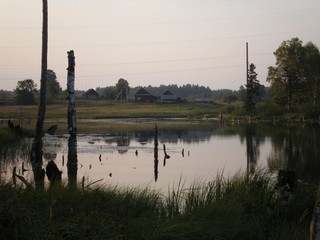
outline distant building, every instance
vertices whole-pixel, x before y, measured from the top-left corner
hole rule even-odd
[[[167,90],[166,91],[162,93],[159,97],[159,102],[168,103],[175,103],[180,102],[183,100],[179,97],[178,97],[170,92],[171,91]]]
[[[170,92],[169,90],[164,91],[161,95],[157,96],[155,96],[148,92],[146,89],[142,88],[134,95],[135,97],[135,101],[138,102],[150,102],[169,103],[175,103],[180,102],[183,100],[179,97],[178,97]]]
[[[156,102],[157,98],[157,97],[149,93],[146,89],[142,88],[134,95],[136,103],[137,102]]]
[[[86,91],[83,95],[84,98],[87,99],[97,99],[99,98],[99,94],[93,89],[90,89]]]

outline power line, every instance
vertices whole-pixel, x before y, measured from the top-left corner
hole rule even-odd
[[[157,74],[176,73],[181,72],[200,71],[208,70],[225,69],[231,68],[235,68],[244,67],[241,65],[228,65],[224,66],[217,66],[201,68],[194,68],[180,69],[174,70],[160,71],[140,72],[133,72],[113,73],[107,74],[87,75],[77,75],[76,78],[86,78],[93,77],[97,78],[113,76],[124,75],[138,75]],[[21,78],[15,77],[17,78],[0,78],[0,81],[19,80],[23,79]],[[62,77],[63,79],[67,77]],[[22,78],[25,79],[27,78]]]
[[[70,47],[93,47],[97,48],[106,47],[113,47],[120,46],[118,47],[127,46],[152,45],[171,44],[192,43],[197,42],[216,41],[223,40],[227,40],[243,38],[249,38],[262,37],[278,35],[288,34],[307,32],[318,32],[318,28],[313,29],[312,27],[312,29],[308,29],[292,31],[273,32],[252,34],[238,35],[223,37],[210,38],[196,39],[183,39],[179,40],[161,41],[150,42],[128,43],[110,43],[106,44],[84,45],[49,45],[50,48],[65,48]],[[0,46],[0,49],[12,49],[16,48],[18,49],[37,48],[41,48],[41,46]]]
[[[296,13],[310,11],[319,11],[320,9],[320,8],[309,8],[305,9],[296,9],[281,11],[266,13],[262,13],[243,15],[231,16],[216,18],[212,18],[193,20],[187,20],[173,21],[163,22],[145,23],[141,23],[119,24],[100,25],[86,26],[51,26],[50,29],[92,29],[103,28],[126,27],[131,27],[148,26],[163,25],[180,24],[199,23],[204,22],[221,21],[230,19],[249,18],[266,16],[281,15],[291,13]],[[42,26],[40,26],[36,28],[34,27],[0,27],[0,30],[27,30],[38,29]]]
[[[125,65],[129,65],[150,64],[166,63],[183,62],[187,62],[198,61],[207,60],[220,59],[237,58],[241,58],[244,56],[239,54],[240,55],[224,55],[209,57],[189,58],[174,59],[150,60],[141,61],[129,62],[120,62],[100,63],[82,63],[76,64],[79,66],[106,66]],[[37,64],[24,64],[22,65],[0,65],[0,69],[9,68],[15,68],[19,67],[24,68],[34,67],[38,67],[41,65]],[[273,54],[267,53],[257,53],[255,54],[251,54],[251,56],[264,56],[271,55]],[[64,66],[64,64],[54,64],[50,66]]]

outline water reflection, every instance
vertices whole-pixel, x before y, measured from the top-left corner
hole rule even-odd
[[[245,128],[246,147],[247,161],[247,174],[253,174],[255,171],[259,157],[260,152],[259,147],[259,138],[256,137],[256,135],[255,126],[248,124]]]
[[[272,151],[268,158],[268,167],[271,169],[276,169],[297,170],[300,176],[302,175],[304,179],[313,180],[320,180],[319,171],[320,167],[319,156],[320,134],[320,130],[319,126],[304,126],[300,127],[294,126],[289,126],[285,128],[279,128],[270,135],[272,147]]]
[[[157,181],[158,177],[158,163],[159,165],[158,156],[158,132],[157,125],[155,125],[154,134],[154,176],[155,182]]]
[[[158,188],[165,188],[175,182],[182,176],[190,182],[198,178],[210,179],[216,176],[217,172],[222,171],[226,175],[231,175],[241,170],[246,170],[249,174],[254,172],[257,168],[264,167],[276,172],[280,169],[291,171],[296,171],[300,178],[306,181],[319,181],[320,164],[318,160],[320,156],[320,126],[305,126],[301,127],[291,126],[276,127],[271,125],[256,124],[242,125],[221,126],[213,124],[209,126],[196,125],[191,127],[174,130],[156,126],[147,131],[125,131],[118,133],[108,133],[104,135],[82,135],[72,138],[65,135],[59,136],[44,136],[44,166],[53,160],[62,174],[62,179],[68,180],[68,184],[71,188],[76,187],[83,177],[88,181],[93,182],[99,179],[104,179],[104,184],[131,185],[151,184]],[[30,169],[28,150],[16,148],[11,149],[7,148],[1,151],[0,161],[1,179],[7,181],[12,179],[12,171],[15,166],[16,171],[31,182],[33,177],[30,171],[23,172],[23,168]],[[68,153],[66,164],[63,157]],[[166,156],[170,156],[170,165]],[[164,162],[159,165],[159,159]],[[31,148],[29,143],[26,148]]]
[[[77,174],[78,168],[77,149],[77,139],[76,135],[73,135],[69,137],[68,142],[68,157],[67,166],[68,184],[69,188],[76,188],[77,184]]]
[[[5,144],[0,146],[0,181],[7,181],[12,179],[13,183],[15,183],[15,174],[24,175],[28,173],[31,168],[30,163],[28,159],[30,157],[31,141],[30,139],[19,139],[10,145]]]

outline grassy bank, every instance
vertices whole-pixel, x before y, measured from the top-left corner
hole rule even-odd
[[[129,102],[122,103],[118,102],[102,100],[90,101],[79,100],[76,102],[77,114],[77,118],[81,119],[88,118],[96,119],[107,118],[120,118],[137,117],[141,118],[148,117],[191,117],[191,118],[199,116],[215,116],[221,112],[226,106],[223,104],[200,104],[192,103],[170,104],[148,104]],[[22,118],[29,119],[35,119],[37,116],[37,106],[0,106],[0,116],[3,118],[13,118],[17,119]],[[54,104],[47,105],[46,118],[66,118],[67,110],[67,101],[63,102],[59,102]]]
[[[314,204],[313,187],[307,185],[296,190],[294,197],[290,202],[284,203],[275,190],[272,182],[267,173],[260,172],[248,178],[242,173],[230,179],[225,179],[219,176],[213,181],[205,184],[196,183],[190,187],[181,184],[170,190],[168,196],[164,197],[147,189],[143,190],[135,189],[122,189],[101,187],[71,190],[66,187],[57,187],[41,191],[27,190],[21,187],[15,187],[10,184],[1,184],[0,189],[0,231],[2,239],[176,239],[232,239],[243,240],[270,239],[274,240],[281,239],[307,239],[311,213]]]
[[[112,101],[101,100],[91,101],[77,100],[77,113],[78,132],[83,133],[95,131],[97,129],[107,131],[114,129],[121,129],[123,126],[123,121],[120,119],[132,118],[132,121],[126,123],[126,130],[137,128],[138,124],[134,121],[135,118],[152,118],[156,119],[171,118],[185,118],[193,120],[203,118],[218,117],[220,113],[227,107],[223,104],[200,104],[192,103],[170,104],[146,104],[130,102],[121,103]],[[23,129],[33,133],[36,122],[38,108],[35,104],[34,106],[0,106],[0,118],[7,119],[14,119],[15,124],[20,123]],[[47,105],[46,112],[45,124],[44,129],[56,124],[58,125],[58,133],[65,133],[67,128],[67,101]],[[160,120],[151,122],[144,122],[144,124],[139,126],[152,129],[152,125],[156,122],[159,124],[169,124]],[[93,119],[97,120],[104,119],[110,119],[112,118],[118,118],[118,121],[106,122],[93,121],[89,123],[84,121],[86,119]],[[170,125],[176,128],[183,124],[187,121],[171,121]],[[0,128],[7,128],[7,121],[0,121]]]

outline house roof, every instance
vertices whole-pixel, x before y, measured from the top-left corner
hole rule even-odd
[[[160,95],[174,95],[168,90],[167,90]]]
[[[141,88],[141,89],[137,91],[135,95],[151,95],[148,91],[143,88]]]
[[[97,94],[97,92],[93,89],[92,88],[88,90],[84,93],[87,94],[93,93]]]
[[[99,96],[99,95],[94,89],[90,89],[88,90],[83,94],[84,96],[93,95]]]

